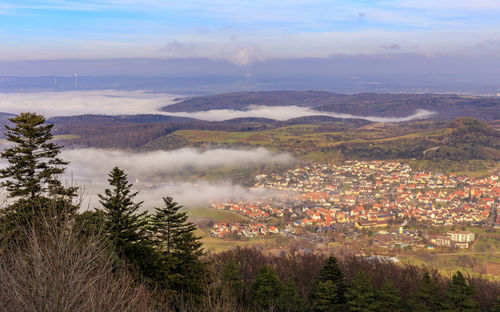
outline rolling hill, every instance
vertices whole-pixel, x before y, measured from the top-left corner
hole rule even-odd
[[[450,120],[459,117],[471,117],[482,120],[491,120],[500,119],[500,97],[487,97],[433,94],[389,94],[369,93],[353,94],[349,95],[319,91],[269,91],[267,92],[244,92],[188,98],[178,103],[163,107],[162,110],[166,112],[192,112],[225,109],[245,111],[251,105],[276,106],[293,106],[309,107],[319,111],[349,114],[361,116],[394,117],[403,117],[411,114],[419,109],[429,110],[437,113],[435,118]]]

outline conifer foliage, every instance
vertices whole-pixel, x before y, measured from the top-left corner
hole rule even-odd
[[[375,305],[376,311],[395,312],[399,312],[403,311],[401,304],[401,297],[397,289],[391,280],[388,278],[380,289],[376,290],[375,294],[376,296],[376,303]]]
[[[330,311],[341,310],[344,308],[346,301],[345,293],[346,293],[345,277],[338,265],[336,257],[330,256],[321,270],[317,279],[312,295],[312,299],[315,304],[317,311]]]
[[[204,269],[202,264],[199,259],[203,254],[202,244],[195,232],[197,228],[193,223],[189,222],[187,212],[181,211],[182,207],[170,197],[163,197],[164,206],[155,208],[156,209],[150,220],[151,235],[153,238],[154,244],[161,255],[165,268],[169,268],[167,273],[173,287],[189,293],[200,293],[204,274]]]
[[[440,292],[439,287],[435,278],[431,278],[428,272],[425,272],[424,274],[419,288],[412,298],[412,303],[415,311],[430,312],[438,312],[442,310],[442,301],[440,297]]]
[[[351,312],[375,312],[375,306],[376,300],[374,290],[372,285],[371,278],[363,271],[359,271],[354,278],[346,294]]]
[[[250,297],[257,311],[266,310],[276,310],[277,305],[280,294],[281,286],[281,282],[277,276],[274,270],[271,266],[263,266],[260,270],[253,283],[250,289]]]
[[[0,155],[10,163],[8,167],[0,170],[0,178],[5,179],[0,185],[6,188],[11,198],[20,198],[32,201],[34,202],[44,196],[55,195],[74,195],[75,188],[64,188],[58,177],[64,173],[67,162],[58,157],[61,147],[51,141],[53,137],[51,131],[53,124],[45,124],[45,117],[32,113],[21,113],[19,116],[9,119],[15,126],[4,126],[7,130],[6,135],[8,141],[15,145],[7,149]]]
[[[14,118],[9,119],[14,126],[6,126],[6,138],[12,145],[1,153],[1,157],[8,161],[8,166],[0,170],[0,187],[5,189],[10,200],[7,207],[2,211],[1,218],[4,230],[0,237],[2,242],[8,244],[13,237],[19,239],[23,235],[19,226],[30,225],[48,216],[60,218],[66,218],[76,212],[77,206],[73,204],[73,200],[76,195],[77,187],[65,187],[60,180],[60,176],[64,173],[67,162],[59,158],[61,147],[51,141],[53,137],[51,131],[53,124],[45,124],[45,117],[33,113],[22,113]]]
[[[139,213],[142,202],[134,203],[137,192],[131,192],[132,184],[128,182],[128,178],[125,172],[115,166],[109,174],[108,182],[112,188],[105,189],[104,194],[99,194],[99,201],[102,206],[105,219],[104,224],[106,232],[113,242],[119,254],[124,254],[135,244],[139,243],[143,238],[144,230],[146,223],[145,212]]]
[[[469,312],[478,311],[479,307],[476,301],[472,297],[475,293],[474,287],[468,284],[465,278],[461,272],[457,271],[453,276],[449,284],[447,289],[446,296],[447,302],[446,311],[463,312]]]

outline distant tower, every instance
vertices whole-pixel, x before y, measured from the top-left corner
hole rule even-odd
[[[57,78],[54,77],[54,85],[56,88],[57,84]]]
[[[78,76],[76,72],[75,75],[75,88],[78,88]]]

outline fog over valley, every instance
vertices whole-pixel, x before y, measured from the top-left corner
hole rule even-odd
[[[202,150],[191,148],[184,148],[179,150],[146,152],[140,153],[116,150],[90,149],[73,149],[63,150],[61,158],[70,162],[63,179],[66,183],[81,187],[83,198],[82,209],[98,207],[97,194],[102,192],[107,186],[107,175],[113,167],[117,166],[125,171],[129,176],[129,181],[134,183],[135,189],[139,191],[138,200],[144,201],[144,207],[148,208],[161,203],[161,198],[165,196],[173,196],[178,202],[189,207],[205,205],[212,201],[227,199],[256,199],[270,194],[266,190],[248,189],[240,185],[234,184],[227,179],[220,181],[208,181],[190,178],[184,171],[215,169],[235,166],[242,167],[253,166],[263,164],[291,164],[295,159],[287,153],[273,153],[263,148],[244,150],[220,149]],[[6,167],[7,163],[3,158],[0,162],[0,168]]]
[[[157,93],[142,91],[95,90],[89,91],[42,92],[36,93],[0,93],[0,112],[16,114],[27,111],[35,111],[47,117],[89,114],[121,115],[140,114],[160,114],[169,116],[186,117],[209,121],[222,121],[236,118],[259,117],[283,121],[295,118],[310,116],[326,116],[338,118],[357,118],[377,122],[398,122],[429,118],[433,116],[434,112],[421,109],[414,111],[408,111],[406,116],[400,117],[362,116],[342,113],[319,111],[309,107],[287,106],[277,106],[249,105],[246,110],[218,109],[193,112],[161,112],[160,108],[176,103],[183,96],[164,93]]]

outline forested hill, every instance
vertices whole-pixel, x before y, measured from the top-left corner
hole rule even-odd
[[[488,97],[430,94],[389,94],[367,93],[349,95],[317,91],[271,91],[269,92],[244,92],[188,98],[181,102],[163,107],[164,112],[187,112],[204,111],[218,109],[247,110],[249,105],[282,106],[291,106],[291,105],[314,108],[315,110],[366,116],[395,117],[407,116],[420,108],[437,112],[436,117],[449,120],[459,117],[471,117],[483,120],[493,120],[500,119],[500,97]]]

